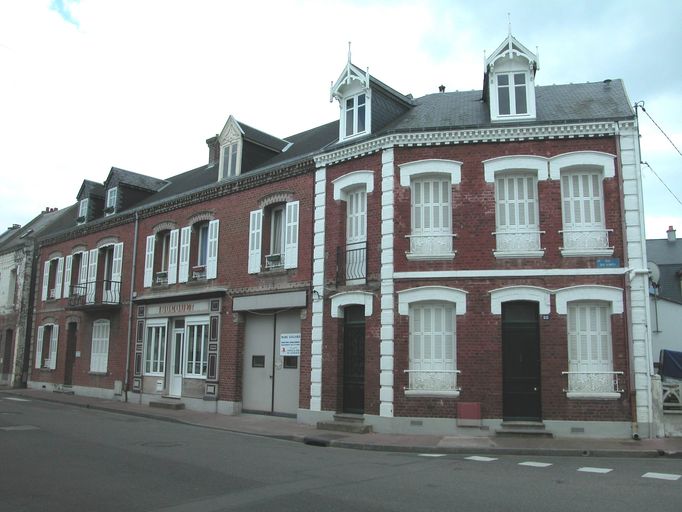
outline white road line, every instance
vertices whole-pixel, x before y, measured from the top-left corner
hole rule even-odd
[[[434,457],[432,458],[443,457],[447,455],[445,454],[425,453],[422,453],[418,455],[422,457]]]
[[[610,472],[614,470],[612,469],[607,468],[589,467],[582,467],[577,470],[577,471],[581,472],[594,473],[605,474]]]
[[[494,461],[499,459],[495,458],[481,456],[471,456],[464,459],[473,461],[482,462],[489,462]]]
[[[674,481],[681,479],[682,475],[651,472],[649,472],[642,475],[643,478],[649,478],[665,480]]]
[[[546,463],[530,461],[528,461],[524,462],[518,463],[518,465],[531,467],[544,468],[548,467],[553,465],[550,463]]]
[[[0,430],[5,431],[24,431],[35,430],[39,430],[39,427],[34,426],[30,425],[16,425],[18,426],[14,426],[0,427]]]
[[[28,402],[31,400],[21,398],[11,397],[7,397],[3,399],[7,400],[21,402]]]

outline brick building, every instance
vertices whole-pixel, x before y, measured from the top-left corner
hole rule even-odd
[[[379,431],[487,434],[519,423],[559,435],[648,435],[651,425],[650,384],[651,362],[637,121],[621,81],[535,87],[538,58],[511,35],[486,60],[483,91],[434,93],[417,99],[400,93],[349,62],[330,91],[340,106],[340,120],[281,140],[229,117],[221,133],[209,139],[209,164],[162,181],[113,167],[105,183],[83,182],[69,227],[42,240],[30,385],[107,396],[149,402],[169,399],[196,409],[235,414],[244,411],[296,415],[301,422],[333,422],[337,413],[351,414]]]
[[[616,436],[649,433],[651,356],[647,321],[647,283],[636,119],[621,81],[535,87],[538,58],[511,35],[486,60],[483,91],[432,94],[416,99],[401,94],[349,62],[330,92],[339,102],[341,114],[339,141],[317,157],[311,394],[310,409],[301,413],[302,420],[333,422],[334,412],[360,414],[375,430],[401,432],[481,433],[529,427],[557,435]]]

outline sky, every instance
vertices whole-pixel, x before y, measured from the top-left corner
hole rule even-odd
[[[353,62],[402,93],[417,96],[436,92],[442,83],[447,91],[482,89],[484,52],[491,54],[506,37],[510,19],[513,34],[528,48],[539,52],[540,68],[536,76],[536,85],[589,82],[623,78],[632,104],[643,101],[646,111],[682,151],[682,68],[678,54],[682,45],[682,1],[676,0],[562,0],[336,1],[273,1],[241,2],[209,0],[0,0],[0,232],[12,224],[24,224],[47,207],[65,207],[74,203],[83,179],[103,182],[112,166],[164,179],[207,163],[206,139],[220,132],[229,115],[251,126],[283,138],[339,118],[338,104],[330,102],[329,89],[345,66],[350,41]],[[682,238],[682,156],[640,109],[642,168],[647,238],[665,238],[668,225],[674,225]]]

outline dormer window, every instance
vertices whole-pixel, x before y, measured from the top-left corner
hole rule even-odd
[[[361,93],[345,100],[345,136],[348,137],[358,134],[364,133],[366,130],[366,93]]]
[[[500,116],[507,115],[521,115],[528,114],[527,87],[527,80],[526,73],[509,73],[507,74],[501,74],[497,75],[498,109]]]
[[[529,119],[535,119],[536,115],[534,78],[538,67],[538,58],[514,38],[510,33],[505,40],[486,61],[484,92],[484,97],[489,104],[490,112],[491,121],[509,121]]]
[[[113,187],[107,190],[105,211],[106,216],[114,214],[116,212],[117,194],[117,187]]]
[[[83,198],[85,199],[80,200],[78,214],[78,222],[79,224],[83,223],[87,221],[87,216],[89,203],[89,199],[87,198]]]
[[[222,150],[220,166],[220,174],[223,179],[236,176],[240,174],[239,157],[238,159],[239,149],[239,143],[237,140],[222,147]]]

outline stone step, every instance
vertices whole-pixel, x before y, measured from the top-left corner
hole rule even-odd
[[[337,413],[333,416],[335,422],[352,423],[356,423],[360,424],[364,423],[364,416],[360,414],[344,413]]]
[[[153,408],[167,409],[170,410],[180,410],[185,409],[185,404],[178,400],[158,400],[154,401],[150,401],[149,406]]]
[[[354,422],[331,421],[333,422],[317,422],[317,429],[321,430],[340,431],[338,432],[355,433],[364,434],[372,432],[372,426]]]
[[[546,438],[552,438],[554,437],[552,432],[546,430],[544,423],[540,422],[508,421],[502,423],[500,428],[495,431],[496,436],[505,437],[523,437]]]

